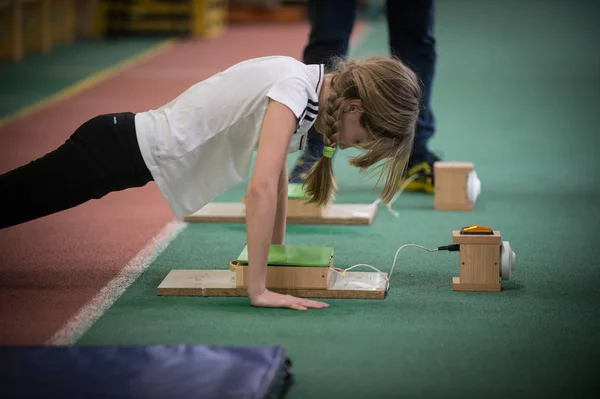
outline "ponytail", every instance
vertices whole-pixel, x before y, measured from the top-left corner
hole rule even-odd
[[[337,188],[337,186],[333,172],[332,157],[335,150],[335,146],[328,145],[324,147],[323,155],[316,163],[306,179],[306,191],[310,198],[308,202],[317,204],[318,205],[326,205],[334,199],[334,193]]]
[[[309,197],[309,203],[313,203],[322,206],[327,204],[333,201],[337,187],[333,172],[332,158],[336,148],[337,144],[340,109],[344,100],[336,91],[335,84],[332,84],[331,93],[327,102],[323,117],[325,122],[326,131],[323,135],[324,147],[322,156],[315,164],[309,173],[306,182],[306,192]]]

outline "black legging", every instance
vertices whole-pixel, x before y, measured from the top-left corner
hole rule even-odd
[[[64,144],[55,150],[36,160],[8,172],[0,176],[0,229],[22,223],[71,208],[93,199],[98,199],[111,192],[145,185],[153,179],[143,160],[137,140],[133,113],[117,113],[97,116],[81,125]]]

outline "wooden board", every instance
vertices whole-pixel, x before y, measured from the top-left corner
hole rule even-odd
[[[310,216],[300,217],[288,216],[287,221],[288,224],[321,224],[362,225],[370,225],[373,221],[377,213],[377,206],[369,204],[331,204],[325,211],[323,216]],[[216,202],[208,204],[195,213],[184,218],[185,222],[216,222],[245,223],[244,203],[220,203]]]
[[[230,297],[240,297],[247,296],[247,288],[236,286],[236,273],[230,270],[180,270],[176,269],[170,271],[157,288],[157,295],[162,296],[194,296],[215,297],[219,296]],[[364,299],[384,299],[386,295],[386,281],[380,273],[374,272],[347,272],[345,277],[335,272],[327,289],[270,289],[275,292],[306,298]]]

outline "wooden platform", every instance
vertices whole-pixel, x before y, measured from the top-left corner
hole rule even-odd
[[[180,270],[174,269],[167,275],[158,287],[157,292],[158,296],[169,296],[240,297],[247,296],[246,288],[236,286],[236,273],[230,270]],[[270,289],[275,292],[306,298],[364,299],[384,299],[386,295],[386,281],[380,273],[374,272],[347,272],[345,277],[335,273],[327,289]]]
[[[288,215],[287,224],[311,224],[370,225],[373,221],[377,213],[377,206],[369,204],[333,204],[328,207],[322,216],[305,216],[301,217]],[[245,223],[244,203],[216,203],[210,203],[197,212],[184,218],[185,222],[216,222]]]

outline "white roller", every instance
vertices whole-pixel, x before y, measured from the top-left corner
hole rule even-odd
[[[516,256],[514,252],[511,248],[509,241],[503,241],[501,249],[501,260],[500,258],[501,264],[500,271],[502,280],[509,280],[512,272],[515,268],[515,262]]]
[[[475,203],[481,191],[481,183],[475,171],[471,171],[468,175],[467,180],[467,192],[468,200]]]

